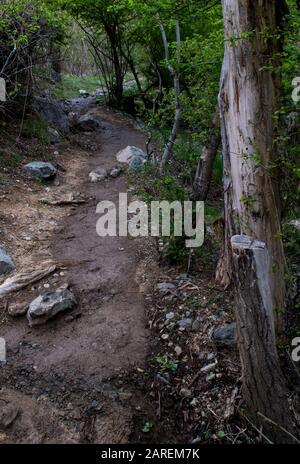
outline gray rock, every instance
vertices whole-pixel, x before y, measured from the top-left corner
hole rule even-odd
[[[157,287],[161,292],[165,292],[169,290],[175,289],[176,288],[175,284],[166,282],[162,282],[164,283],[159,283],[157,286]]]
[[[99,168],[89,173],[89,177],[91,181],[91,182],[96,183],[94,182],[99,182],[105,180],[107,177],[107,172],[105,169],[101,168]]]
[[[214,360],[216,356],[215,353],[211,352],[209,354],[208,352],[206,359],[209,361],[213,360],[213,358]]]
[[[193,320],[190,318],[186,318],[179,320],[177,323],[179,327],[186,328],[191,328],[193,323]]]
[[[200,321],[196,319],[196,320],[193,321],[192,327],[192,331],[195,332],[199,331],[199,330],[201,326],[201,325]]]
[[[100,126],[99,122],[92,113],[87,113],[79,118],[75,126],[75,129],[79,131],[86,132],[92,132],[97,130]]]
[[[74,295],[70,290],[66,289],[59,289],[52,292],[48,292],[41,295],[37,298],[30,304],[29,309],[27,313],[27,318],[30,326],[34,326],[38,325],[43,324],[56,315],[61,312],[71,309],[75,306],[76,302]]]
[[[113,178],[116,178],[121,175],[122,171],[123,171],[121,167],[117,166],[115,167],[110,171],[109,176]]]
[[[15,420],[17,417],[19,413],[19,408],[11,403],[9,403],[2,405],[3,400],[0,399],[0,428],[5,429],[9,427]]]
[[[174,312],[170,312],[166,314],[166,320],[168,320],[168,321],[174,318],[175,317],[175,313]]]
[[[205,366],[200,369],[201,372],[206,373],[207,373],[213,370],[217,367],[217,363],[215,362],[216,363],[212,363]]]
[[[13,271],[14,269],[15,271],[15,265],[12,259],[8,254],[3,246],[0,246],[0,276]]]
[[[56,168],[50,163],[48,162],[41,162],[37,161],[39,162],[33,162],[29,163],[22,167],[22,170],[32,176],[42,179],[46,180],[54,178],[56,176],[57,172]]]
[[[121,163],[124,163],[129,164],[129,163],[132,159],[136,157],[141,158],[146,160],[146,155],[144,151],[134,146],[127,146],[126,148],[118,152],[116,156],[117,160]]]
[[[50,125],[54,127],[61,132],[65,134],[69,132],[70,128],[69,121],[67,116],[64,110],[63,104],[57,101],[48,98],[40,97],[36,97],[35,101],[37,109],[40,114]]]
[[[48,127],[48,132],[50,143],[54,145],[54,144],[58,144],[61,140],[61,137],[58,131],[55,129],[51,127]]]
[[[12,317],[19,317],[24,316],[27,312],[28,308],[28,304],[24,303],[17,303],[13,304],[14,303],[10,304],[8,310],[8,314]]]
[[[119,162],[128,164],[128,169],[132,172],[137,171],[143,167],[147,160],[147,157],[144,151],[136,147],[132,146],[127,146],[126,148],[122,150],[116,155],[117,159]]]
[[[162,374],[159,374],[158,372],[157,376],[156,376],[160,383],[161,382],[163,384],[169,384],[170,382],[170,378],[168,373],[166,372]]]
[[[130,161],[128,167],[129,172],[134,172],[138,171],[143,167],[146,162],[146,158],[143,158],[139,156],[134,156]]]
[[[227,324],[215,330],[212,335],[212,339],[217,345],[225,347],[234,348],[238,345],[237,344],[236,323],[230,323],[232,324]]]
[[[180,392],[180,396],[181,396],[185,398],[191,398],[192,396],[192,391],[186,388],[181,388]]]

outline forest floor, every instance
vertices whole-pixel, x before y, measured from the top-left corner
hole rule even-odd
[[[29,179],[16,167],[3,170],[0,181],[0,239],[14,260],[18,271],[34,269],[50,259],[58,267],[50,276],[0,301],[0,334],[7,342],[7,361],[0,369],[0,402],[10,407],[12,419],[9,427],[0,430],[0,443],[121,443],[248,442],[253,439],[237,412],[240,399],[239,362],[236,350],[218,350],[210,338],[214,329],[232,320],[232,293],[216,288],[213,278],[214,258],[210,256],[199,263],[197,271],[187,275],[185,267],[160,265],[156,240],[149,238],[110,237],[100,238],[96,233],[96,204],[103,199],[118,202],[118,192],[129,192],[133,189],[126,175],[91,184],[88,173],[97,168],[109,169],[116,165],[116,153],[130,144],[145,149],[145,136],[136,128],[133,120],[100,105],[95,105],[80,111],[92,111],[100,122],[99,131],[74,135],[53,149],[50,145],[41,158],[56,163],[60,168],[60,185],[47,185]],[[58,288],[67,284],[77,298],[77,307],[42,326],[30,328],[25,317],[11,318],[9,308],[18,304],[28,304],[43,292]],[[85,202],[77,205],[52,206],[49,200],[71,194],[80,197]],[[181,326],[176,323],[184,319],[187,324]],[[158,283],[172,284],[168,286],[158,287]]]

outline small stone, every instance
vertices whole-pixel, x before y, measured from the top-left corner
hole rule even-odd
[[[49,139],[50,143],[54,145],[55,144],[59,143],[61,139],[59,132],[55,129],[51,127],[48,127],[47,132],[48,130]],[[54,153],[55,155],[55,152]]]
[[[167,313],[166,316],[166,320],[170,320],[174,318],[175,316],[174,312],[169,312],[171,313]]]
[[[88,113],[80,117],[75,125],[75,129],[79,131],[86,132],[92,132],[97,130],[100,126],[99,122],[92,113]]]
[[[164,340],[166,340],[170,337],[169,336],[168,334],[164,334],[160,337]]]
[[[127,401],[131,399],[133,395],[133,394],[129,392],[125,392],[119,391],[118,394],[120,400],[123,401]]]
[[[187,398],[188,398],[192,397],[192,393],[191,390],[190,390],[186,388],[182,388],[180,391],[180,396]]]
[[[97,400],[93,400],[91,404],[92,408],[97,409],[99,408],[99,402]]]
[[[216,356],[215,353],[212,352],[207,354],[207,358],[205,358],[209,361],[212,361],[215,357]]]
[[[7,428],[14,422],[18,415],[20,411],[19,408],[11,403],[1,405],[0,412],[0,428],[6,429]],[[0,401],[2,403],[1,398]]]
[[[25,315],[28,309],[29,304],[19,303],[20,304],[16,303],[18,304],[13,304],[9,305],[8,312],[9,316],[14,317],[20,317]]]
[[[189,278],[189,277],[188,273],[184,273],[180,274],[179,278],[182,280],[188,280]]]
[[[192,331],[195,332],[199,331],[199,330],[201,326],[200,321],[198,320],[194,320],[192,326]]]
[[[6,251],[4,247],[2,246],[0,246],[0,276],[13,271],[14,269],[15,271],[15,265],[12,259]]]
[[[175,284],[166,282],[162,282],[164,283],[159,283],[157,286],[157,287],[161,292],[165,292],[169,290],[175,289],[176,288]]]
[[[202,371],[200,372],[206,373],[210,372],[210,371],[215,369],[217,365],[217,363],[213,363],[208,365],[207,365],[200,369]]]
[[[169,375],[168,373],[160,374],[158,372],[157,376],[156,376],[159,381],[163,384],[169,384]]]
[[[212,373],[206,376],[206,381],[208,381],[208,382],[216,378],[216,374]]]
[[[115,167],[110,171],[109,176],[113,178],[116,178],[121,175],[122,171],[123,171],[121,167],[117,166]]]
[[[105,169],[99,168],[89,173],[89,177],[91,181],[92,182],[94,183],[102,181],[106,179],[107,177],[107,172]]]
[[[191,327],[193,323],[192,319],[190,318],[186,318],[179,320],[177,323],[180,328],[191,328]]]
[[[174,350],[177,356],[180,356],[182,353],[182,348],[178,346],[176,346]]]
[[[212,339],[215,343],[221,347],[234,348],[238,345],[237,344],[236,323],[231,323],[233,324],[227,324],[215,330],[212,335]]]

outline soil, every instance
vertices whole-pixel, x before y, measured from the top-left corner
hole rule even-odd
[[[27,143],[23,163],[36,158],[54,162],[59,170],[60,185],[41,183],[24,176],[19,167],[3,168],[0,178],[0,241],[15,260],[16,272],[32,269],[51,259],[58,268],[48,277],[0,301],[0,334],[7,342],[7,362],[0,365],[0,406],[9,410],[9,425],[4,427],[0,413],[0,443],[188,443],[250,442],[254,439],[236,413],[240,399],[240,375],[237,351],[218,351],[210,339],[214,328],[232,320],[232,293],[214,287],[215,256],[209,253],[198,260],[195,271],[184,277],[185,266],[166,266],[159,260],[158,245],[152,238],[99,237],[96,232],[97,215],[96,208],[99,201],[108,200],[118,203],[119,192],[133,194],[132,180],[125,174],[96,183],[90,182],[89,173],[96,168],[110,169],[116,165],[116,153],[130,144],[145,149],[145,136],[136,128],[134,120],[92,102],[90,106],[79,104],[79,112],[93,112],[101,124],[97,132],[76,134],[58,146],[40,149]],[[15,304],[27,305],[43,292],[57,288],[67,284],[77,298],[77,307],[40,326],[30,328],[25,317],[11,317],[8,310]],[[50,206],[49,201],[67,194],[71,194],[85,200],[81,205]],[[187,317],[197,320],[197,329],[179,329],[175,321]],[[157,287],[158,282],[174,283],[174,290],[162,294]],[[213,362],[213,376],[203,375],[200,369]],[[169,323],[166,315],[174,312],[174,323]]]
[[[77,143],[65,144],[53,158],[64,168],[59,186],[48,186],[20,177],[14,185],[7,183],[2,196],[2,239],[8,251],[12,254],[18,270],[32,268],[49,258],[58,264],[58,271],[29,289],[22,290],[3,303],[1,333],[7,344],[7,363],[1,367],[1,384],[5,385],[0,394],[1,400],[14,403],[21,410],[20,419],[0,435],[0,443],[31,443],[72,442],[122,443],[128,441],[132,430],[133,405],[129,403],[135,392],[122,388],[124,372],[143,367],[148,349],[148,334],[143,296],[152,279],[151,268],[156,269],[155,252],[150,241],[131,240],[126,237],[99,237],[96,232],[96,204],[103,199],[118,202],[118,192],[128,192],[126,176],[95,183],[89,181],[88,172],[100,167],[108,170],[116,165],[115,153],[129,145],[145,148],[145,137],[134,128],[131,120],[96,106],[93,111],[101,122],[101,128],[96,133],[77,135]],[[43,291],[57,288],[67,283],[75,294],[78,302],[76,309],[38,328],[29,328],[26,318],[12,319],[4,311],[10,304],[29,303]],[[82,205],[57,207],[39,203],[41,199],[79,192],[88,200]],[[79,143],[88,149],[77,149]],[[143,272],[147,265],[147,278]]]

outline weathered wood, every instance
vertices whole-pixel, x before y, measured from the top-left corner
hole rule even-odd
[[[280,366],[276,348],[276,343],[272,296],[269,279],[270,258],[265,244],[244,235],[239,235],[231,238],[236,289],[236,307],[235,312],[237,325],[238,343],[242,368],[243,392],[245,401],[247,405],[249,414],[257,426],[262,426],[266,435],[277,443],[286,443],[293,442],[292,437],[282,429],[286,429],[290,433],[294,432],[287,396],[288,392]],[[277,424],[275,427],[262,417],[265,416]]]
[[[193,201],[206,201],[211,181],[214,163],[221,140],[220,129],[220,122],[219,109],[217,108],[208,131],[208,134],[206,142],[202,149],[201,155],[198,163],[194,181],[193,184]]]
[[[278,106],[280,83],[279,75],[271,68],[277,66],[281,42],[279,32],[282,3],[271,0],[223,0],[223,10],[225,37],[225,50],[219,98],[224,169],[225,233],[225,242],[224,253],[217,270],[217,281],[226,287],[232,280],[232,257],[230,245],[230,238],[236,234],[247,234],[266,243],[271,258],[270,277],[273,305],[277,309],[276,326],[279,332],[283,330],[283,323],[285,287],[284,283],[285,259],[280,233],[281,227],[280,223],[278,185],[274,168],[277,156],[275,143],[274,116]],[[268,40],[264,36],[268,32]]]
[[[26,271],[19,273],[12,277],[5,280],[3,284],[0,285],[0,299],[10,294],[36,282],[51,274],[56,270],[57,266],[54,262],[49,261],[47,262],[41,263],[39,267],[34,269],[30,269]]]

